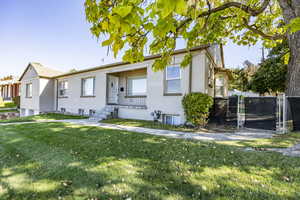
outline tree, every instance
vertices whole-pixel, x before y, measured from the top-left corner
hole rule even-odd
[[[271,50],[269,54],[267,59],[262,63],[261,64],[259,68],[256,72],[251,78],[250,84],[249,87],[252,91],[257,92],[261,94],[267,93],[271,94],[272,93],[284,92],[285,88],[286,77],[287,71],[287,66],[286,61],[289,50],[287,41],[286,41]]]
[[[131,62],[143,61],[145,47],[149,46],[150,54],[161,53],[162,57],[154,62],[153,68],[157,70],[162,69],[171,62],[171,54],[175,48],[178,37],[185,40],[187,49],[200,44],[225,43],[225,38],[229,38],[238,44],[247,45],[253,45],[259,40],[263,40],[265,46],[270,47],[275,46],[287,37],[290,50],[290,58],[288,66],[287,87],[286,91],[288,95],[296,95],[300,96],[300,30],[300,0],[197,0],[86,0],[85,4],[87,20],[92,24],[91,31],[96,37],[107,36],[101,45],[110,47],[115,55],[125,47],[129,49],[125,51],[123,60]],[[187,54],[181,65],[185,66],[191,61],[191,55]]]
[[[251,76],[250,75],[243,67],[242,69],[233,69],[231,73],[232,73],[232,78],[229,82],[229,90],[238,89],[236,90],[243,91],[248,91],[249,89],[250,80]]]

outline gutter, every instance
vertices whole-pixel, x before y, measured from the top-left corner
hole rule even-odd
[[[118,62],[116,63],[115,63],[104,65],[97,67],[87,69],[74,72],[70,73],[67,73],[52,77],[53,78],[59,78],[73,75],[78,74],[94,71],[110,68],[114,67],[118,67],[124,65],[131,64],[133,63],[127,62]],[[195,47],[188,49],[182,49],[176,50],[171,54],[174,55],[182,54],[184,53],[197,51],[202,50],[208,50],[206,49],[210,47],[210,45],[203,45]],[[156,59],[161,57],[161,55],[159,54],[155,54],[157,55],[146,56],[143,61],[146,61]]]

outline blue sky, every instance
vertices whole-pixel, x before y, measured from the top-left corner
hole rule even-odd
[[[101,47],[96,38],[91,35],[89,31],[89,24],[85,21],[84,6],[84,0],[0,0],[0,77],[12,74],[15,75],[20,75],[29,62],[39,62],[46,66],[55,68],[63,71],[67,71],[74,68],[81,69],[92,67],[121,60],[119,56],[116,60],[111,54],[107,56],[107,48]],[[247,59],[254,63],[260,62],[261,54],[260,45],[252,47],[241,47],[229,43],[225,48],[225,58],[226,66],[231,66],[236,67],[240,65]]]

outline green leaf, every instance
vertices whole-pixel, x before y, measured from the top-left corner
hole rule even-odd
[[[289,25],[287,26],[289,27],[291,32],[294,33],[300,30],[300,17],[296,17],[298,18],[295,18],[291,20]]]
[[[133,7],[131,6],[121,6],[113,8],[113,12],[117,14],[123,18],[124,18],[131,12]]]
[[[186,14],[188,9],[188,5],[186,1],[184,0],[177,0],[176,3],[176,7],[175,12],[181,15],[185,15]]]
[[[158,1],[157,5],[160,10],[161,10],[161,14],[162,18],[166,18],[167,16],[173,12],[176,6],[176,4],[172,1],[174,0],[158,0]]]
[[[111,39],[107,39],[109,40],[106,40],[102,42],[102,46],[108,46],[112,44],[113,40]]]

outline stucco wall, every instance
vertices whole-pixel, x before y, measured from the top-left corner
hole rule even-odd
[[[61,78],[58,79],[58,81],[64,80],[68,80],[68,85],[67,98],[58,98],[58,111],[62,108],[66,108],[67,112],[78,113],[78,108],[84,109],[87,115],[90,109],[101,111],[105,107],[106,103],[106,82],[107,74],[130,70],[143,68],[147,67],[147,62],[142,63],[134,64],[111,68],[100,70],[84,73],[74,75]],[[95,97],[81,97],[81,82],[82,78],[86,78],[87,77],[95,77]]]
[[[78,113],[79,108],[84,109],[86,114],[92,109],[100,111],[106,106],[106,81],[107,74],[143,68],[147,68],[147,96],[146,103],[147,109],[140,109],[121,107],[119,110],[119,116],[122,118],[127,118],[151,120],[152,118],[151,113],[155,110],[161,110],[163,113],[168,114],[180,115],[181,123],[185,123],[185,117],[181,102],[184,95],[188,93],[190,90],[194,92],[206,92],[205,77],[205,52],[195,52],[192,61],[193,70],[192,71],[193,81],[190,83],[190,66],[181,69],[181,90],[182,95],[178,96],[164,96],[165,73],[162,71],[155,72],[152,68],[153,60],[140,63],[127,65],[78,74],[62,78],[59,78],[59,81],[64,80],[68,80],[68,85],[67,98],[58,98],[58,110],[65,108],[67,112]],[[91,77],[91,76],[95,77],[95,97],[85,98],[81,97],[81,79],[87,77]],[[176,55],[173,60],[172,64],[175,65],[180,64],[184,56],[183,54],[181,55]],[[119,73],[120,75],[120,85],[125,85],[125,80],[126,74]]]
[[[40,109],[39,104],[39,93],[40,95],[39,88],[40,88],[39,79],[37,75],[37,74],[33,68],[29,68],[23,78],[21,82],[21,90],[20,105],[21,109],[25,109],[26,110],[25,115],[27,115],[29,114],[29,110],[34,110],[34,114],[38,114]],[[27,98],[26,95],[26,84],[30,84],[28,83],[32,83],[32,98]]]
[[[40,112],[44,112],[55,111],[55,107],[54,104],[55,100],[54,95],[55,90],[54,87],[54,82],[56,82],[52,79],[48,79],[40,78],[40,82],[39,86],[40,90],[39,96],[40,94]]]

